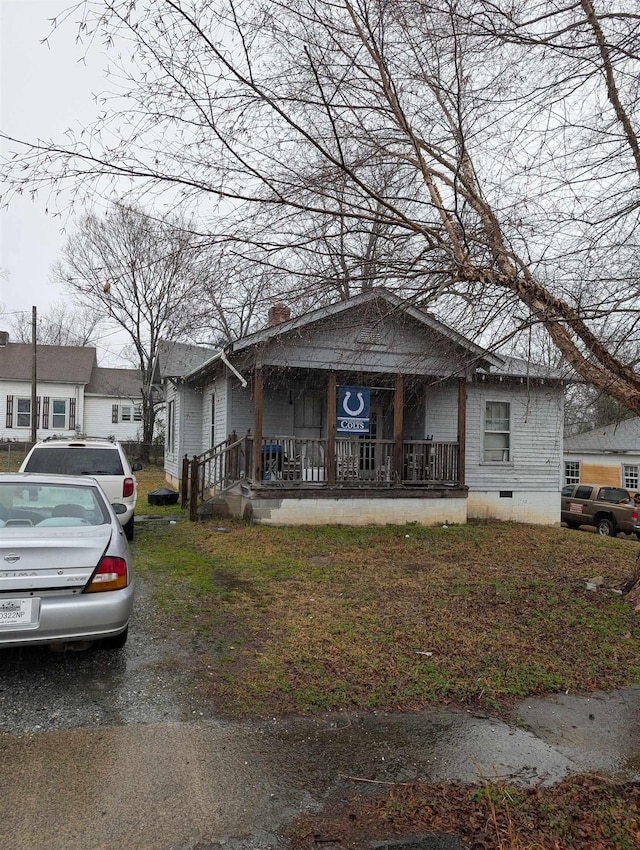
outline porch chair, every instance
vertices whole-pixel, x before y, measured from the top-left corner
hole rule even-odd
[[[359,446],[350,441],[338,441],[336,447],[336,481],[355,480],[359,479],[360,465],[360,459]]]

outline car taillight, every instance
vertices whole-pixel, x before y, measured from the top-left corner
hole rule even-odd
[[[638,520],[639,514],[638,510],[634,510],[632,513],[632,520],[635,522],[639,521]]]
[[[134,478],[125,478],[123,484],[123,498],[126,498],[132,496],[134,492]]]
[[[128,583],[128,571],[126,562],[123,558],[105,556],[100,563],[98,568],[85,592],[95,592],[108,591],[120,589],[127,587]]]

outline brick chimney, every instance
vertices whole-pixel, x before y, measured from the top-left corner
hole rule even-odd
[[[291,310],[286,304],[279,302],[270,307],[268,313],[268,326],[272,327],[287,321],[291,318]]]

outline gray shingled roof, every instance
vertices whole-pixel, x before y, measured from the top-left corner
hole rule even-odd
[[[500,355],[504,361],[504,366],[492,369],[490,374],[517,377],[541,379],[560,380],[567,377],[567,374],[557,368],[510,356]]]
[[[184,343],[161,340],[158,346],[158,369],[160,378],[182,377],[208,360],[216,353],[216,349],[209,347],[197,346]]]
[[[105,368],[95,367],[92,372],[91,379],[85,390],[85,394],[130,399],[136,399],[141,397],[142,376],[141,370],[131,369]]]
[[[90,381],[92,370],[96,361],[96,352],[94,348],[73,346],[38,345],[36,349],[37,377],[38,382],[54,382],[86,384]],[[0,380],[32,381],[32,345],[25,343],[10,343],[0,347]]]
[[[635,417],[618,423],[614,423],[597,429],[565,438],[564,443],[564,451],[625,452],[640,452],[640,418]]]

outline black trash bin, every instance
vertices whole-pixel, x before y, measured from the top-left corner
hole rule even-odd
[[[162,487],[154,491],[153,491],[148,494],[148,504],[158,506],[173,505],[177,503],[179,496],[177,492],[165,487]]]

